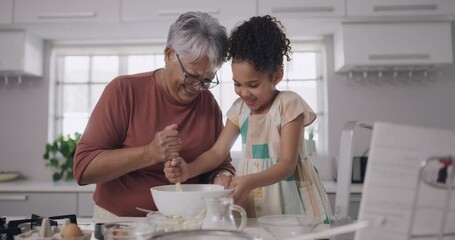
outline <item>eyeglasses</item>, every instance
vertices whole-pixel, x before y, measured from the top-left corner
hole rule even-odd
[[[195,87],[199,87],[200,90],[205,89],[210,89],[218,85],[219,84],[219,80],[216,74],[215,75],[216,82],[206,78],[202,80],[195,76],[188,73],[187,72],[184,68],[179,57],[179,54],[176,53],[177,59],[178,60],[181,67],[182,72],[185,78],[184,79],[184,83],[191,86]]]

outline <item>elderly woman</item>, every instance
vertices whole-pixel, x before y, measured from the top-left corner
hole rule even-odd
[[[226,59],[228,44],[226,30],[216,19],[205,13],[197,12],[189,12],[180,16],[170,27],[164,53],[165,67],[149,72],[115,78],[105,89],[90,118],[84,133],[77,147],[74,161],[74,171],[77,182],[81,185],[96,183],[96,189],[93,197],[95,205],[94,217],[101,218],[111,216],[145,216],[145,213],[138,211],[136,207],[157,210],[150,193],[150,188],[159,185],[170,184],[163,173],[164,162],[180,157],[189,163],[211,147],[216,141],[223,127],[221,110],[209,89],[215,86],[219,83],[216,73]],[[207,183],[212,182],[227,187],[234,172],[229,155],[218,168],[210,173],[192,178],[185,183]]]

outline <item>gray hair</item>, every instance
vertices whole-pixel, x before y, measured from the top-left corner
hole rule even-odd
[[[200,12],[188,12],[183,14],[170,26],[167,41],[167,47],[172,48],[180,55],[184,55],[189,61],[194,62],[201,60],[203,57],[207,56],[209,61],[209,65],[207,70],[213,73],[217,71],[226,60],[228,45],[228,41],[226,28],[220,24],[218,20],[206,13]]]

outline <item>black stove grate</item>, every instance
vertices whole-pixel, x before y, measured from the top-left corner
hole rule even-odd
[[[0,218],[0,240],[13,240],[15,235],[18,235],[29,230],[34,229],[38,226],[41,226],[42,221],[44,217],[34,214],[32,214],[30,218],[23,219],[13,220],[6,222],[6,217]],[[77,218],[75,214],[70,214],[66,215],[61,215],[48,217],[51,226],[58,226],[58,222],[55,220],[69,219],[71,223],[77,224]]]

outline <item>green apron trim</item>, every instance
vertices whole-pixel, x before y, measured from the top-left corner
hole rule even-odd
[[[240,131],[242,139],[242,144],[246,144],[246,141],[248,129],[248,119],[246,119],[242,125],[240,129]]]
[[[255,159],[270,159],[269,148],[268,144],[253,144],[252,147],[252,157]]]
[[[284,181],[286,182],[295,181],[295,179],[294,175],[292,175],[288,177],[283,180]]]

